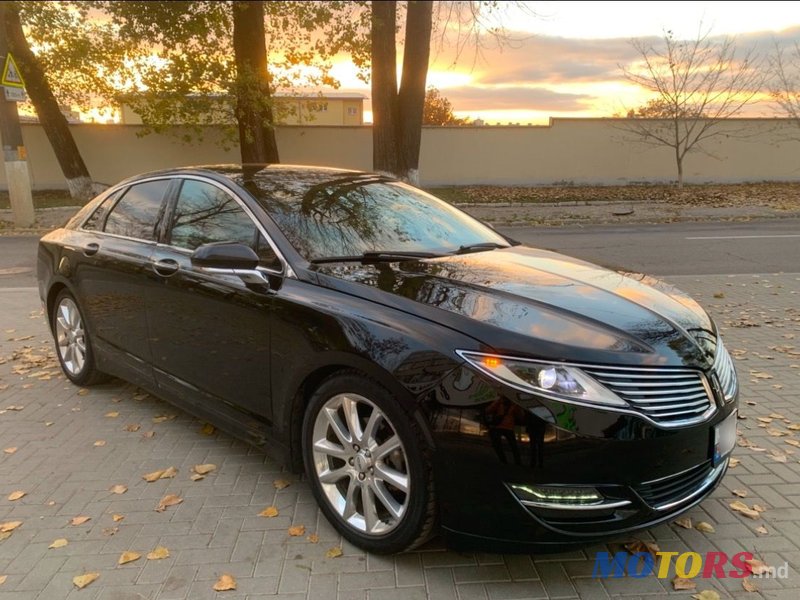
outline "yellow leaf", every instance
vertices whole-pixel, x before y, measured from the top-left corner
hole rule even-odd
[[[742,498],[747,497],[748,493],[746,490],[742,489],[735,489],[731,491],[733,492],[732,493],[738,497]]]
[[[768,531],[766,527],[762,525],[761,527],[756,528],[756,532],[763,535],[767,535],[768,533]]]
[[[270,518],[278,516],[279,512],[277,508],[273,506],[269,506],[259,513],[259,516],[267,517]]]
[[[178,469],[174,467],[171,466],[164,470],[161,474],[159,478],[159,479],[163,479],[174,478],[177,474],[178,473]]]
[[[104,528],[102,531],[103,535],[111,536],[115,535],[118,531],[120,527],[114,527],[110,528]]]
[[[91,517],[87,516],[77,516],[73,518],[72,518],[70,522],[70,524],[74,526],[81,525],[91,520]]]
[[[67,545],[68,545],[68,540],[64,538],[60,538],[55,540],[54,540],[50,546],[47,548],[54,549],[55,549],[63,547]]]
[[[311,534],[307,536],[307,540],[311,543],[315,544],[319,542],[319,538],[318,534],[314,533],[316,534]]]
[[[299,525],[297,526],[293,526],[288,529],[288,532],[290,536],[295,536],[293,537],[301,536],[305,534],[305,526],[303,525]]]
[[[795,447],[800,447],[800,441],[799,441],[795,439],[785,439],[784,442]]]
[[[140,424],[127,424],[123,429],[124,431],[131,432],[137,432],[140,428]]]
[[[205,477],[204,475],[196,474],[197,473],[190,475],[190,479],[193,481],[199,481],[205,479]]]
[[[168,507],[173,506],[179,504],[183,502],[182,498],[176,495],[171,494],[166,496],[161,500],[159,504],[154,510],[158,512],[164,512]]]
[[[2,451],[6,454],[13,454],[16,452],[18,448],[16,447],[9,447],[7,448],[6,448]]]
[[[750,592],[758,592],[758,587],[752,581],[750,578],[744,578],[742,581],[742,586],[745,591]]]
[[[99,578],[100,574],[95,572],[93,573],[87,573],[83,575],[74,577],[72,581],[74,585],[80,589],[83,589],[94,581]]]
[[[766,511],[766,508],[760,505],[756,504],[753,505],[753,510],[754,510],[760,513]]]
[[[705,590],[697,594],[690,596],[695,600],[720,600],[720,596],[716,591],[710,590]]]
[[[690,579],[675,577],[672,581],[673,589],[678,591],[683,590],[693,590],[697,588],[695,582]]]
[[[143,475],[142,477],[145,481],[150,482],[154,482],[161,478],[161,476],[164,472],[164,470],[159,470]]]
[[[112,516],[112,520],[115,522],[119,522],[123,520],[125,517],[124,515],[118,514],[113,514]]]
[[[760,560],[756,559],[746,559],[744,562],[749,565],[754,575],[760,575],[769,572],[771,568],[764,562]]]
[[[273,481],[273,484],[276,489],[281,490],[291,485],[291,482],[287,480],[282,479],[278,479]]]
[[[7,575],[3,575],[1,576],[0,577],[0,585],[4,584],[7,579],[8,576]]]
[[[108,490],[111,492],[115,494],[123,494],[128,490],[127,486],[120,484],[118,484],[113,486]]]
[[[343,553],[341,548],[339,547],[333,547],[329,549],[328,549],[326,553],[326,557],[331,559],[336,558],[342,556]]]
[[[26,492],[18,490],[13,492],[8,496],[8,500],[11,501],[15,501],[20,499],[26,495]]]
[[[787,425],[787,429],[794,431],[800,431],[800,423],[794,423]]]
[[[200,475],[205,475],[216,470],[217,466],[211,463],[207,464],[195,465],[193,468],[194,472]]]
[[[152,422],[156,424],[175,419],[178,416],[175,414],[168,414],[164,415],[160,415],[152,418]]]
[[[11,536],[13,532],[10,531],[6,532],[0,531],[0,542],[1,542],[7,539]]]
[[[694,527],[699,531],[706,533],[715,533],[714,527],[710,524],[706,522],[700,522]]]
[[[24,523],[21,521],[9,521],[7,522],[0,523],[0,532],[4,533],[6,532],[10,532],[14,530]]]
[[[89,394],[89,390],[86,388],[82,388],[78,390],[77,395],[82,396]]]
[[[208,423],[205,423],[201,429],[201,433],[205,435],[209,435],[209,436],[214,434],[216,430],[214,426]]]
[[[147,560],[158,560],[168,558],[170,555],[169,551],[166,547],[158,546],[151,552],[147,554]]]
[[[138,560],[141,556],[141,554],[136,552],[128,551],[127,552],[123,552],[118,561],[118,564],[121,565]]]
[[[627,551],[633,554],[644,552],[651,554],[651,555],[655,561],[657,557],[657,554],[660,550],[659,546],[652,542],[648,542],[636,539],[625,544],[624,547]]]
[[[147,431],[149,432],[144,432],[142,435],[143,438],[151,438],[155,437],[156,433],[155,431]]]
[[[735,501],[729,504],[731,509],[742,514],[747,517],[752,519],[756,519],[760,518],[759,512],[749,507],[744,503],[740,501]]]
[[[740,459],[731,457],[729,460],[729,466],[730,468],[734,468],[740,464]]]
[[[213,588],[214,590],[219,592],[224,591],[236,590],[236,581],[232,575],[226,574],[222,574],[214,585]]]
[[[106,445],[106,441],[104,440],[96,440],[93,445],[96,447],[101,447]]]
[[[106,413],[104,416],[108,418],[115,418],[119,416],[119,412],[115,411],[113,411]]]
[[[692,523],[691,518],[687,517],[683,517],[685,518],[680,518],[675,520],[674,523],[679,526],[686,529],[691,529],[692,527]]]

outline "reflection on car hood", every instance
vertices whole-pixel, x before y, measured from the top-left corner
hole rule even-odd
[[[420,261],[371,265],[353,264],[334,264],[319,267],[322,283],[374,299],[374,295],[347,283],[356,283],[471,319],[481,324],[479,340],[499,350],[525,352],[516,342],[510,346],[508,334],[526,336],[549,345],[530,345],[529,355],[552,352],[558,347],[566,359],[577,355],[567,349],[590,349],[616,353],[640,353],[643,363],[674,364],[677,356],[680,363],[706,367],[715,350],[714,326],[702,308],[690,297],[669,285],[644,275],[611,271],[586,262],[549,251],[518,246],[512,248]]]

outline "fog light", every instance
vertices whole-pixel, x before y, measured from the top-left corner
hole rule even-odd
[[[526,502],[573,506],[578,505],[590,505],[603,503],[604,498],[595,488],[591,487],[538,486],[518,484],[510,484],[510,486],[519,499]]]

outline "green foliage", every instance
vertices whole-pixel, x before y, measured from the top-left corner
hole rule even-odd
[[[429,86],[426,91],[425,100],[423,110],[423,125],[436,126],[457,126],[469,124],[469,119],[456,117],[453,112],[453,107],[449,99],[442,95],[440,91],[435,87]]]

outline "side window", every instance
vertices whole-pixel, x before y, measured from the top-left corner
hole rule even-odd
[[[83,229],[93,231],[101,230],[107,214],[109,210],[113,205],[115,201],[123,191],[119,190],[105,198],[86,221],[83,226]]]
[[[192,250],[203,244],[218,242],[237,242],[253,247],[256,243],[256,228],[254,223],[239,205],[228,193],[217,187],[204,182],[193,180],[185,180],[179,193],[172,219],[170,243],[175,246]]]
[[[145,240],[156,240],[156,230],[162,208],[162,200],[171,180],[164,179],[132,185],[111,211],[106,219],[105,232]]]

